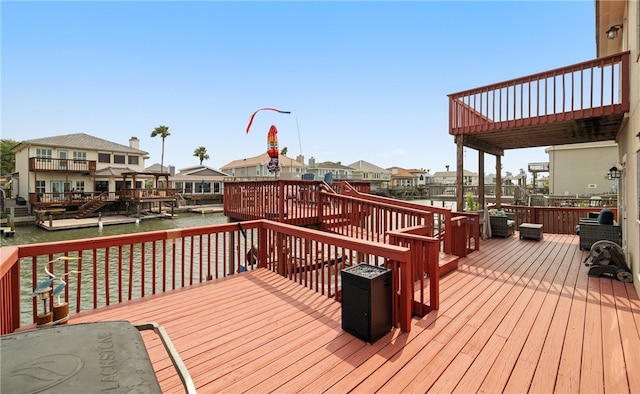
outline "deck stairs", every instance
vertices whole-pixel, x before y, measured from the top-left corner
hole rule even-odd
[[[187,205],[187,203],[183,196],[181,194],[177,193],[176,194],[176,199],[177,207],[183,207]]]
[[[348,218],[340,217],[336,217],[325,218],[323,222],[323,229],[326,231],[331,232],[335,232],[331,230],[342,228],[343,228],[347,226],[351,226],[351,222]]]
[[[387,243],[387,237],[382,234],[377,234],[357,226],[351,224],[348,219],[342,218],[333,218],[331,219],[325,219],[323,226],[324,231],[339,234],[348,234],[360,239],[371,240],[380,239]],[[457,269],[460,257],[455,255],[446,253],[441,251],[439,254],[439,276],[441,277]]]
[[[109,203],[110,202],[103,199],[98,196],[92,200],[78,208],[78,211],[75,217],[76,219],[80,219],[84,218],[93,213],[97,211]]]
[[[323,227],[324,231],[340,234],[348,234],[357,238],[372,240],[382,240],[387,243],[387,237],[383,234],[379,234],[363,228],[352,223],[349,218],[342,217],[338,215],[330,215],[323,218]],[[443,276],[457,269],[460,257],[454,254],[451,254],[439,251],[439,276]],[[356,191],[355,189],[351,188],[351,194],[367,198],[367,195]],[[416,207],[422,208],[421,204],[416,204]],[[348,188],[351,186],[347,184]]]
[[[24,206],[15,206],[14,208],[13,206],[14,212],[14,217],[26,217],[30,216],[29,212],[28,207]],[[5,216],[7,217],[9,216],[11,211],[11,207],[5,207]]]
[[[451,272],[456,270],[458,267],[459,257],[455,255],[448,254],[440,251],[439,260],[439,276],[441,277]]]

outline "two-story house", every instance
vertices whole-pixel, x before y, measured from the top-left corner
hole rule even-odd
[[[433,183],[433,177],[429,170],[421,169],[408,169],[409,172],[417,177],[417,186],[419,187],[431,184]]]
[[[316,162],[314,157],[310,157],[308,163],[307,172],[315,175],[315,179],[322,179],[329,173],[333,173],[333,180],[351,180],[356,179],[354,176],[354,169],[348,166],[343,165],[341,162],[334,162],[328,161],[317,163]]]
[[[391,178],[391,173],[387,170],[363,160],[360,160],[347,166],[353,168],[354,179],[358,179],[366,182],[370,182],[371,187],[371,191],[375,191],[383,189],[387,189]]]
[[[386,170],[390,172],[390,188],[413,188],[417,187],[420,177],[416,175],[408,170],[400,167],[391,167]]]
[[[79,206],[101,193],[117,192],[126,187],[143,188],[143,182],[139,179],[134,186],[131,179],[127,182],[125,174],[144,171],[144,163],[149,153],[139,149],[139,140],[135,137],[131,138],[127,146],[82,133],[77,133],[40,138],[23,141],[10,150],[15,156],[16,170],[13,181],[14,194],[26,200],[30,210],[42,206]]]
[[[271,180],[276,178],[276,174],[270,172],[268,166],[271,159],[267,153],[252,157],[235,160],[221,167],[220,171],[230,176],[239,180]],[[279,155],[279,161],[280,171],[277,175],[278,179],[300,179],[300,177],[306,170],[307,166],[303,163],[283,155]]]
[[[455,185],[457,177],[457,171],[446,171],[438,171],[433,174],[433,182],[436,184],[440,184]],[[463,186],[478,185],[478,174],[467,170],[463,170]]]

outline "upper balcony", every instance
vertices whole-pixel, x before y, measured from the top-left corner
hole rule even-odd
[[[449,134],[463,137],[463,145],[496,155],[502,155],[506,149],[513,149],[611,140],[615,140],[629,109],[629,51],[585,62],[449,95]]]
[[[81,173],[92,173],[96,171],[96,160],[68,159],[62,159],[43,157],[31,157],[29,160],[29,171],[33,172],[38,171],[52,172]]]

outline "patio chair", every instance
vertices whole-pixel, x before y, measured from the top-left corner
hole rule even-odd
[[[492,214],[490,214],[490,218],[489,222],[491,227],[491,237],[500,237],[505,238],[514,234],[515,224],[515,220],[509,218],[507,214],[503,212],[499,212]]]
[[[603,208],[596,219],[581,219],[576,229],[576,233],[580,236],[580,249],[590,249],[593,244],[598,241],[605,240],[621,245],[621,228],[614,220],[612,211],[607,208]]]
[[[330,172],[326,174],[325,174],[324,178],[324,182],[328,184],[329,185],[331,185],[333,176],[333,174],[334,173]]]
[[[309,203],[312,201],[309,201],[311,196],[311,187],[306,185],[302,185],[301,187],[300,185],[300,201],[304,203]],[[301,176],[302,181],[303,180],[314,180],[315,176],[313,173],[306,173]]]

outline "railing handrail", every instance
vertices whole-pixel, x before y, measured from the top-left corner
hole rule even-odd
[[[42,277],[41,268],[60,255],[75,257],[74,263],[64,262],[65,266],[57,268],[67,273],[73,268],[80,272],[77,279],[69,277],[63,298],[68,302],[73,299],[68,287],[76,287],[76,313],[87,308],[80,305],[81,293],[93,295],[93,309],[136,298],[132,293],[132,283],[136,281],[142,283],[139,297],[145,297],[145,283],[152,280],[153,289],[148,291],[153,294],[193,285],[213,277],[223,277],[241,271],[244,264],[249,264],[248,250],[257,244],[257,266],[273,269],[284,267],[285,260],[291,263],[290,259],[280,259],[275,267],[269,242],[296,248],[295,240],[302,245],[313,244],[344,251],[349,250],[352,255],[347,264],[366,262],[368,256],[393,268],[399,291],[394,305],[396,318],[395,323],[404,331],[410,330],[411,305],[414,295],[407,284],[412,271],[411,250],[406,247],[368,241],[266,220],[255,220],[241,223],[232,223],[122,235],[0,248],[0,286],[3,296],[0,307],[2,319],[2,334],[12,332],[22,324],[19,320],[21,296],[31,292]],[[20,261],[31,261],[31,286],[27,289],[20,289],[25,284],[19,278]],[[110,301],[110,289],[117,284],[118,301]],[[109,278],[109,264],[114,258],[117,263],[111,263],[110,267],[117,266],[116,278]],[[216,261],[215,272],[211,271],[210,261],[203,267],[203,259],[209,259],[213,257]],[[194,257],[198,243],[202,249],[204,242],[208,249]],[[37,306],[36,299],[31,299],[32,312],[35,318]],[[328,296],[340,298],[337,286],[334,292],[329,291]],[[336,270],[328,283],[338,282]],[[225,265],[220,273],[217,267],[219,263]],[[156,282],[161,281],[162,285],[156,289]],[[123,277],[123,266],[128,274]],[[96,297],[106,299],[99,303]],[[294,270],[307,267],[303,264]],[[207,278],[203,275],[208,268]]]
[[[495,89],[497,87],[513,86],[515,84],[537,80],[555,75],[560,75],[570,71],[585,70],[604,63],[622,62],[624,59],[629,57],[630,51],[626,51],[578,63],[532,74],[522,77],[514,78],[510,80],[503,81],[449,94],[448,95],[449,97],[458,96],[466,96]]]
[[[412,266],[413,270],[411,280],[404,278],[408,282],[403,285],[410,287],[413,290],[417,284],[421,290],[425,288],[425,273],[428,274],[429,288],[430,295],[428,305],[426,302],[423,291],[419,291],[418,300],[414,300],[412,307],[412,313],[416,315],[423,316],[430,311],[439,309],[439,239],[429,236],[432,230],[427,226],[415,226],[389,232],[389,243],[396,245],[408,245],[413,255],[412,260]]]
[[[241,220],[253,220],[265,218],[300,224],[322,223],[322,225],[330,224],[326,220],[335,221],[347,214],[334,209],[330,201],[335,200],[347,201],[348,196],[350,204],[366,201],[377,204],[382,208],[391,211],[401,209],[413,209],[413,212],[405,211],[410,215],[419,216],[420,212],[434,215],[435,224],[441,243],[441,251],[451,253],[454,241],[452,232],[445,231],[452,226],[452,214],[450,208],[443,208],[364,193],[359,191],[348,183],[344,182],[339,185],[339,193],[334,194],[326,191],[319,187],[308,188],[308,185],[321,185],[320,181],[275,181],[244,182],[240,181],[230,183],[224,187],[224,207],[225,215]],[[284,196],[297,193],[302,188],[311,193],[313,202],[317,206],[317,210],[294,211],[293,218],[285,216]],[[472,237],[480,231],[471,229],[466,235]],[[468,222],[468,226],[479,226],[478,222]],[[295,217],[297,212],[303,212],[304,218]],[[474,248],[478,249],[478,243],[474,242]],[[386,228],[382,232],[394,229]],[[471,238],[464,241],[470,243]],[[295,210],[300,209],[296,207],[290,208]]]
[[[408,208],[430,213],[438,216],[438,237],[442,242],[441,251],[451,254],[453,242],[452,238],[453,234],[445,230],[452,227],[452,213],[451,209],[438,207],[416,203],[408,201],[398,200],[382,196],[378,196],[364,193],[354,192],[350,192],[349,196],[357,196],[360,198],[370,201],[374,201],[383,204]]]
[[[39,157],[35,156],[28,159],[29,167],[29,171],[41,171],[48,172],[46,171],[65,172],[88,172],[92,173],[96,171],[96,160],[79,159],[69,158]]]
[[[516,227],[523,223],[528,223],[543,224],[543,230],[545,233],[566,234],[575,234],[576,227],[579,223],[580,219],[587,218],[590,212],[600,211],[601,207],[548,207],[509,205],[501,204],[501,209],[508,213],[513,213],[515,217]],[[618,215],[618,211],[616,207],[609,207],[614,214],[614,220],[617,220]],[[488,207],[493,208],[493,204]]]
[[[490,131],[552,120],[566,120],[587,118],[609,114],[622,114],[630,110],[629,63],[630,51],[616,54],[485,86],[449,94],[449,134],[456,135],[472,132]]]

